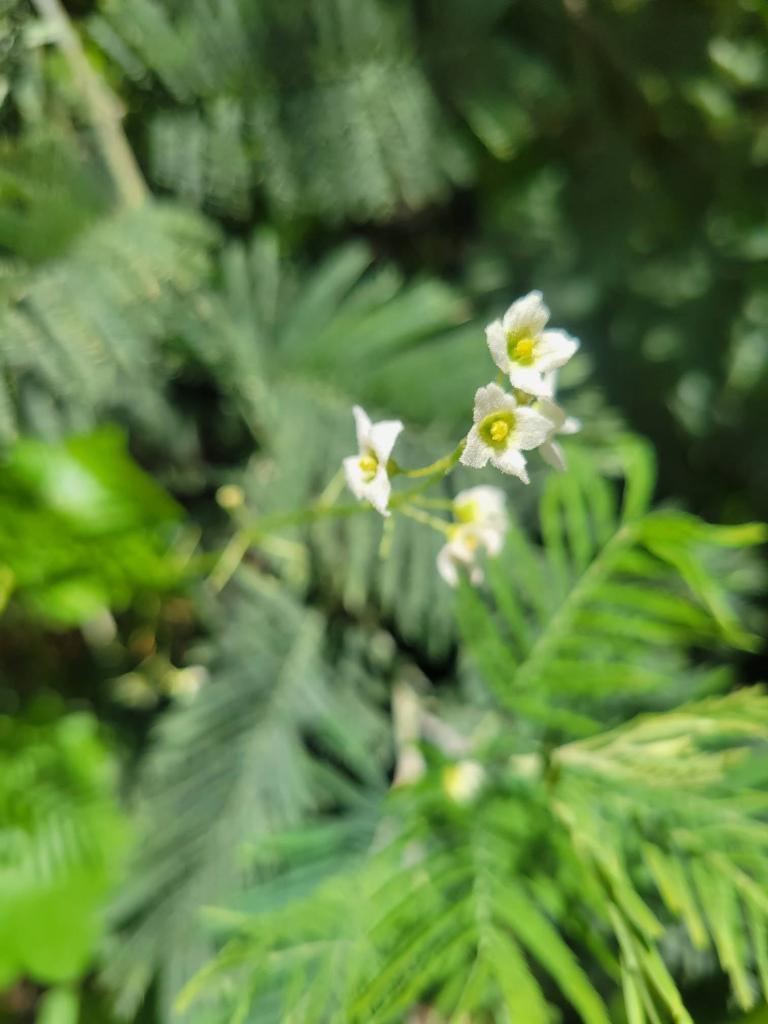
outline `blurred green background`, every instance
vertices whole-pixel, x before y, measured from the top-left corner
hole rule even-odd
[[[294,828],[335,807],[353,781],[385,785],[393,767],[387,693],[399,672],[449,689],[464,671],[452,597],[433,572],[436,541],[404,526],[387,562],[378,561],[379,526],[369,521],[277,539],[249,557],[255,575],[218,595],[207,576],[240,521],[303,505],[321,491],[352,444],[351,403],[406,420],[405,454],[428,463],[466,431],[473,390],[488,380],[482,327],[530,288],[542,289],[556,323],[582,338],[582,351],[563,376],[565,402],[584,423],[584,443],[599,448],[625,430],[646,436],[657,456],[659,499],[722,524],[766,519],[768,507],[768,0],[74,0],[0,0],[0,703],[0,1019],[5,1024],[110,1024],[116,1012],[141,1024],[167,1024],[177,990],[211,948],[198,917],[229,883],[248,830]],[[740,1018],[711,962],[689,972],[697,1023],[762,1022],[765,1012]],[[728,655],[742,683],[764,677],[764,657]],[[743,589],[761,598],[763,567],[755,560],[743,569]],[[294,688],[277,702],[272,687],[289,653]],[[513,491],[523,515],[530,512],[544,476],[537,472],[530,492]],[[220,705],[197,712],[196,694],[214,681]],[[247,724],[230,745],[226,731],[232,715]]]

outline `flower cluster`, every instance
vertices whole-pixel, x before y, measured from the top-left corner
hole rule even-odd
[[[478,389],[474,398],[473,425],[454,453],[421,470],[403,471],[392,458],[392,451],[404,424],[394,420],[373,424],[360,406],[353,407],[359,452],[342,461],[347,484],[357,498],[367,501],[384,516],[391,515],[391,478],[399,474],[427,479],[443,477],[457,462],[478,470],[489,464],[525,483],[529,482],[525,452],[538,449],[547,463],[559,470],[565,469],[565,456],[555,437],[578,431],[579,422],[567,416],[554,399],[557,372],[576,353],[580,343],[562,330],[548,329],[549,311],[539,291],[534,291],[512,304],[502,318],[491,323],[485,330],[489,352],[500,371],[499,380]],[[447,523],[420,510],[422,486],[413,494],[398,495],[398,499],[412,498],[410,504],[398,503],[403,512],[429,523],[446,535],[446,542],[438,556],[438,572],[453,587],[464,569],[473,585],[483,581],[483,572],[476,559],[481,552],[493,557],[502,549],[506,527],[505,497],[498,488],[482,486],[459,493],[451,504],[453,520]],[[505,391],[500,382],[508,378],[512,391]]]

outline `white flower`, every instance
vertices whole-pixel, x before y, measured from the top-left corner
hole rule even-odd
[[[486,775],[484,768],[476,760],[466,759],[444,768],[442,775],[442,788],[451,800],[459,804],[466,804],[472,801],[478,794],[484,784]]]
[[[476,586],[484,580],[483,570],[476,563],[477,554],[487,543],[491,536],[496,536],[490,531],[485,531],[472,525],[457,525],[452,528],[447,543],[442,547],[437,556],[437,568],[440,575],[450,587],[458,586],[460,568],[468,571],[470,583]]]
[[[522,452],[536,448],[547,440],[552,430],[552,423],[534,408],[518,404],[514,396],[506,393],[494,382],[476,391],[473,416],[474,424],[468,435],[465,447],[460,458],[462,464],[475,468],[483,468],[489,461],[501,471],[517,476],[525,483],[530,482],[526,470],[526,460]]]
[[[504,493],[498,487],[480,486],[463,491],[456,495],[453,506],[457,523],[451,528],[448,541],[437,555],[437,568],[443,579],[452,587],[458,585],[459,569],[468,570],[470,582],[474,585],[481,583],[484,577],[482,569],[476,563],[477,557],[482,550],[492,557],[498,555],[503,546],[507,525]]]
[[[459,523],[466,524],[472,524],[484,528],[488,528],[504,534],[507,526],[506,499],[504,492],[498,487],[481,485],[458,492],[453,501],[454,516]]]
[[[385,517],[391,515],[387,509],[391,490],[391,486],[387,465],[396,440],[403,428],[401,421],[389,420],[373,424],[363,409],[354,405],[353,410],[355,421],[359,454],[343,459],[343,466],[348,486],[357,498],[366,500]]]
[[[549,310],[542,300],[541,292],[533,291],[512,304],[502,318],[491,323],[486,329],[486,338],[494,363],[508,376],[513,387],[537,396],[551,396],[551,381],[548,375],[566,363],[578,349],[580,343],[562,330],[544,330],[549,318]]]

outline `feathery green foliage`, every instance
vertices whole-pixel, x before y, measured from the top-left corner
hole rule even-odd
[[[635,687],[642,702],[664,708],[708,687],[724,687],[728,677],[685,667],[701,645],[751,642],[729,608],[727,588],[706,570],[706,555],[690,553],[697,546],[750,544],[763,538],[761,528],[716,529],[680,513],[646,511],[654,474],[645,448],[626,441],[622,511],[611,516],[616,489],[583,452],[574,457],[574,477],[558,477],[542,496],[543,546],[538,549],[513,532],[508,563],[499,561],[491,593],[505,617],[476,598],[459,615],[494,699],[471,744],[487,773],[483,794],[469,802],[450,787],[457,765],[436,747],[424,747],[430,767],[423,781],[396,789],[382,808],[379,824],[356,855],[334,871],[333,852],[355,820],[326,825],[324,841],[267,842],[257,860],[268,866],[254,895],[258,909],[249,914],[238,897],[211,921],[233,936],[187,991],[185,1003],[201,994],[219,995],[231,1009],[216,1020],[396,1022],[422,1001],[456,1021],[465,1013],[496,1021],[508,1014],[547,1024],[553,996],[547,976],[585,1024],[606,1024],[621,986],[631,1024],[691,1019],[660,951],[660,940],[680,921],[693,947],[713,947],[741,1007],[748,1008],[758,999],[768,906],[762,888],[768,827],[762,795],[767,699],[757,690],[704,699],[637,717],[611,731],[597,731],[606,719],[625,720]],[[515,655],[505,650],[507,629],[532,630],[509,585],[536,587],[538,573],[549,582],[542,592],[559,601],[542,611],[542,632]],[[616,678],[629,670],[616,660],[636,636],[647,646],[648,666],[635,655],[637,676],[622,687]],[[588,493],[602,517],[567,520],[566,505]],[[618,638],[604,634],[630,601],[630,624]],[[564,651],[579,648],[569,672],[558,671]],[[585,549],[587,524],[603,528]],[[573,732],[591,736],[558,742]],[[576,481],[563,498],[563,480]],[[571,529],[567,550],[561,533]]]
[[[78,236],[64,258],[37,265],[13,264],[4,285],[8,300],[0,316],[0,430],[6,441],[17,435],[20,424],[49,436],[90,428],[105,417],[119,413],[137,423],[146,435],[172,437],[178,429],[178,414],[164,396],[162,386],[173,373],[173,365],[157,344],[169,335],[185,299],[200,283],[207,267],[206,252],[211,240],[210,231],[194,214],[158,205],[105,218]]]
[[[92,36],[128,78],[145,85],[155,81],[167,96],[168,106],[148,124],[149,163],[156,182],[191,201],[239,218],[249,215],[255,184],[261,184],[277,216],[311,213],[336,221],[343,217],[380,218],[445,197],[449,187],[467,177],[470,161],[457,139],[445,135],[438,105],[417,58],[412,19],[405,7],[372,0],[316,2],[294,9],[274,0],[261,4],[230,0],[213,8],[208,2],[164,5],[152,0],[132,0],[131,4],[109,3],[89,23]]]
[[[649,509],[655,479],[650,450],[630,437],[616,447],[625,478],[622,502],[606,473],[616,475],[615,455],[589,458],[581,450],[571,452],[568,473],[548,477],[541,500],[539,522],[542,546],[531,542],[519,524],[511,528],[504,556],[489,565],[492,615],[480,595],[465,587],[459,619],[467,642],[500,704],[564,735],[590,732],[642,706],[666,706],[727,683],[721,666],[702,657],[707,649],[718,651],[726,645],[750,650],[760,641],[741,625],[723,570],[722,549],[759,543],[767,536],[761,524],[733,528],[712,526],[675,509]]]
[[[397,1021],[419,1001],[428,1001],[451,1020],[468,1013],[490,1021],[520,1014],[533,1024],[550,1020],[548,976],[584,1022],[611,1021],[606,1005],[621,984],[630,1022],[691,1020],[657,946],[670,925],[681,920],[693,946],[714,946],[722,968],[729,973],[739,1005],[748,1009],[765,990],[764,949],[768,909],[764,895],[766,826],[761,743],[765,734],[766,698],[758,692],[745,692],[638,718],[617,731],[551,749],[545,761],[532,754],[496,760],[485,794],[469,808],[458,808],[426,782],[413,793],[395,793],[380,827],[381,838],[356,866],[321,879],[309,896],[294,887],[295,868],[264,882],[269,899],[259,912],[216,915],[223,930],[236,933],[189,992],[233,993],[231,1015],[220,1020]],[[496,752],[510,749],[509,738],[499,731]]]
[[[765,511],[764,217],[766,12],[758,0],[568,2],[427,0],[98,0],[64,6],[103,89],[95,107],[62,33],[57,0],[0,0],[0,604],[11,598],[0,647],[4,705],[16,711],[37,679],[68,694],[60,718],[0,720],[0,984],[0,1017],[13,1005],[49,1024],[85,1024],[108,1015],[80,979],[98,967],[106,999],[144,1022],[346,1024],[702,1023],[744,1010],[768,1000],[765,696],[751,681],[763,618],[749,600],[763,579],[748,548],[765,538],[762,526],[710,526],[681,506],[733,523]],[[408,421],[396,455],[404,467],[429,461],[467,431],[473,389],[487,381],[481,325],[526,286],[543,288],[554,311],[586,344],[559,384],[582,383],[589,369],[621,414],[606,411],[602,390],[579,396],[584,441],[567,445],[568,472],[518,488],[505,553],[486,564],[486,584],[453,595],[434,570],[442,536],[399,514],[386,522],[340,496],[339,460],[354,450],[351,402]],[[124,846],[114,795],[120,788],[141,837],[104,935],[101,913]],[[203,682],[196,695],[161,686],[152,710],[121,704],[129,682],[154,670]],[[120,132],[123,127],[147,182],[127,204],[104,133]],[[117,723],[118,784],[84,701]],[[625,421],[654,439],[665,503],[652,507],[655,474],[648,448],[623,432]],[[460,468],[432,508],[478,477]],[[183,563],[178,537],[200,537],[199,557]],[[128,450],[180,499],[178,506],[134,464]],[[43,641],[19,671],[27,634]],[[692,993],[691,964],[712,990]],[[39,999],[31,982],[60,986]]]
[[[20,719],[0,715],[0,906],[0,987],[4,987],[25,976],[44,983],[76,980],[92,958],[104,928],[103,902],[107,893],[117,878],[127,842],[126,826],[118,810],[114,792],[115,763],[104,745],[93,717],[84,713],[56,716],[42,706]]]
[[[210,952],[210,940],[198,927],[199,908],[226,895],[247,872],[249,847],[266,834],[299,823],[313,813],[360,806],[381,790],[389,744],[381,713],[382,683],[351,635],[336,650],[321,613],[302,607],[279,583],[245,571],[210,624],[213,632],[203,659],[214,681],[189,705],[168,716],[161,726],[145,769],[139,811],[146,837],[116,913],[127,927],[110,957],[106,978],[121,989],[120,1006],[133,1009],[160,967],[163,1000],[169,1006],[182,984]]]

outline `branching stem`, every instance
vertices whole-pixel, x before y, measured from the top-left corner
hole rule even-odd
[[[241,528],[232,536],[209,576],[210,585],[218,592],[227,584],[252,545],[277,529],[309,523],[329,516],[344,517],[373,511],[367,503],[339,505],[334,504],[343,484],[343,475],[340,470],[331,480],[317,501],[304,508],[261,518]],[[421,482],[408,490],[392,495],[389,506],[392,511],[400,511],[405,515],[445,534],[449,532],[450,524],[418,507],[451,508],[452,502],[447,499],[425,499],[420,495],[456,466],[467,441],[463,438],[453,451],[425,467],[415,470],[403,470],[392,460],[388,468],[391,476],[402,475],[409,478],[420,478]]]
[[[402,468],[393,461],[390,471],[391,475],[401,475],[411,478],[424,478],[436,476],[445,476],[458,462],[466,444],[466,438],[463,438],[453,451],[432,463],[424,467],[412,470],[406,470]]]
[[[399,510],[405,515],[444,534],[448,534],[450,530],[450,524],[443,520],[421,509],[412,505],[406,505]]]

